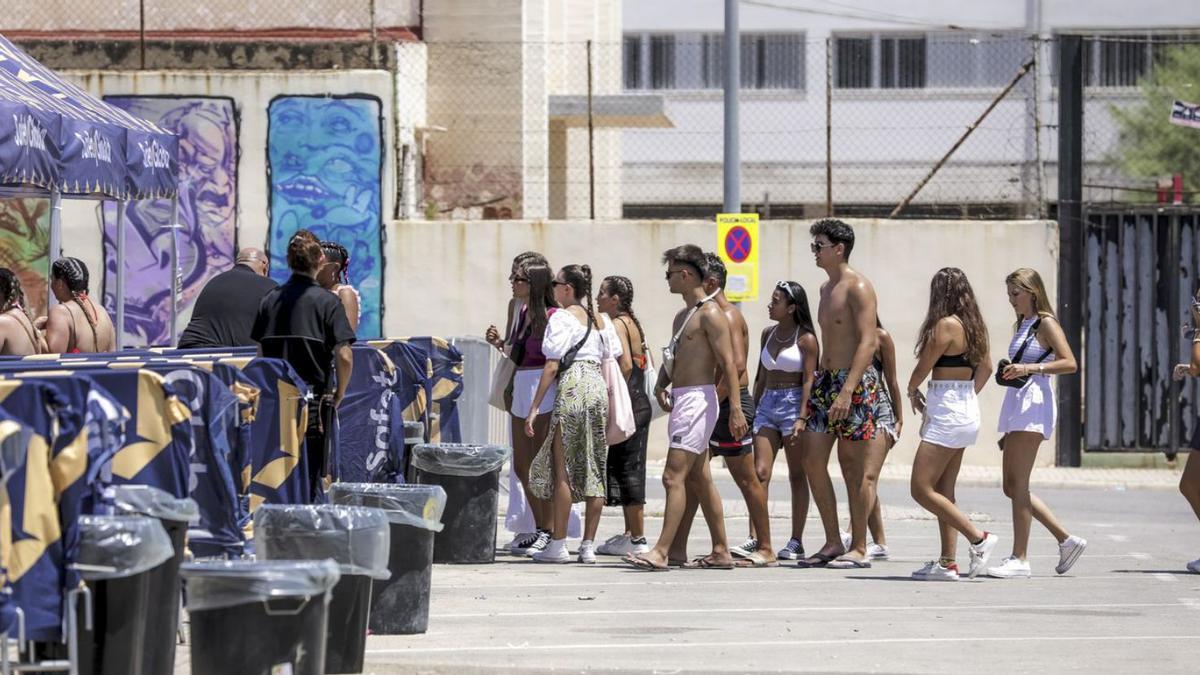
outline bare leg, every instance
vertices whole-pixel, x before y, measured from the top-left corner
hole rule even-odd
[[[808,435],[802,435],[798,437],[789,436],[784,440],[785,450],[788,466],[788,476],[791,493],[791,537],[801,542],[808,513],[810,499],[808,478],[804,468],[803,458],[804,454],[803,446]]]
[[[963,452],[956,453],[947,463],[935,486],[935,490],[952,504],[956,503],[955,486],[962,462]],[[939,555],[942,559],[952,561],[956,559],[958,533],[943,519],[939,517],[938,521],[941,550]]]
[[[671,448],[668,452],[667,460],[662,479],[666,495],[663,523],[659,538],[652,549],[641,557],[659,566],[666,566],[668,550],[675,538],[686,506],[685,484],[695,462],[706,462],[706,454],[699,455],[677,448]]]
[[[1193,451],[1189,456],[1180,481],[1179,488],[1181,493],[1192,507],[1196,516],[1200,520],[1200,451]]]
[[[585,500],[585,515],[583,539],[586,540],[594,541],[600,520],[605,501],[605,497],[590,497]]]
[[[712,552],[708,557],[710,561],[723,564],[731,562],[732,558],[728,550],[727,538],[724,524],[723,507],[719,493],[711,478],[709,461],[700,461],[693,464],[687,479],[691,491],[695,494],[709,529],[712,542]]]
[[[952,449],[921,441],[915,456],[910,487],[911,495],[917,503],[954,529],[962,533],[971,542],[977,542],[983,539],[984,535],[953,503],[934,488],[956,454],[961,463],[962,449]]]
[[[1030,492],[1029,483],[1038,449],[1044,437],[1040,433],[1022,432],[1010,432],[1005,436],[1003,456],[1003,486],[1005,495],[1011,498],[1014,536],[1012,555],[1022,560],[1027,559],[1032,518],[1037,517],[1060,542],[1064,541],[1069,535],[1045,505]]]
[[[762,428],[755,435],[753,443],[754,470],[762,488],[764,502],[769,501],[769,485],[773,472],[773,466],[778,450],[781,445],[780,437],[778,432],[769,428]],[[757,538],[753,519],[751,519],[749,534],[750,538]]]
[[[552,538],[556,540],[566,539],[567,533],[569,516],[572,504],[571,491],[566,469],[561,434],[561,426],[555,430],[552,446],[552,457],[555,480],[551,501],[552,511]]]
[[[850,441],[842,439],[838,441],[838,456],[848,488],[851,522],[852,544],[845,557],[858,560],[865,560],[867,541],[867,521],[872,509],[876,506],[878,477],[886,452],[885,445],[874,440],[862,441]]]
[[[688,557],[687,551],[690,532],[699,508],[699,502],[689,481],[685,481],[684,490],[685,504],[679,525],[674,538],[669,548],[669,558],[673,560],[686,561]],[[706,450],[703,461],[709,462]]]
[[[838,521],[836,495],[828,470],[828,461],[835,439],[833,435],[813,432],[804,432],[805,440],[803,444],[802,465],[807,476],[812,498],[816,504],[821,517],[826,540],[819,553],[828,556],[839,556],[845,552],[841,540],[840,529]]]
[[[753,453],[749,453],[735,457],[726,457],[726,463],[746,502],[752,529],[758,542],[758,551],[769,561],[775,558],[771,545],[769,515],[765,491],[758,478]]]
[[[548,434],[551,415],[539,415],[534,424],[535,437],[529,438],[524,433],[524,418],[511,417],[513,434],[513,466],[525,494],[528,505],[535,521],[535,526],[540,529],[550,529],[552,519],[550,502],[536,498],[529,488],[530,470],[535,455],[541,448]]]
[[[876,487],[876,497],[872,506],[867,522],[868,529],[873,542],[881,546],[886,546],[886,536],[881,511],[881,506]],[[890,437],[885,435],[875,438],[872,443],[882,444],[882,455],[880,459],[880,470],[884,461],[894,442]]]
[[[633,539],[638,539],[644,537],[644,505],[632,505],[623,507],[626,533]]]

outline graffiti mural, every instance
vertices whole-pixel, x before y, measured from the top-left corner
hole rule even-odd
[[[206,282],[214,275],[232,268],[236,243],[238,141],[238,118],[233,99],[221,97],[168,97],[112,96],[104,100],[179,135],[180,180],[178,250],[181,279],[181,294],[177,327],[180,331],[188,322],[195,299]],[[126,208],[126,306],[125,327],[126,345],[158,345],[170,342],[170,260],[171,240],[169,200],[131,201]],[[107,202],[104,208],[105,305],[115,313],[115,240],[116,206]]]
[[[7,267],[17,274],[25,292],[29,311],[34,317],[46,315],[47,299],[46,276],[48,272],[49,226],[50,203],[48,199],[23,198],[0,200],[0,267]]]
[[[383,259],[381,222],[382,110],[380,99],[368,96],[284,96],[275,98],[269,106],[268,151],[268,175],[271,192],[269,245],[272,277],[281,282],[287,278],[286,249],[288,240],[298,229],[309,229],[320,238],[340,243],[350,252],[349,279],[361,296],[361,318],[357,333],[362,337],[378,337],[381,333]]]

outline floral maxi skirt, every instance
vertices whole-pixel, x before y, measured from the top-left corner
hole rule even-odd
[[[537,498],[549,500],[552,496],[555,482],[553,459],[553,443],[557,433],[561,433],[564,464],[573,503],[595,497],[604,498],[606,494],[606,471],[607,451],[606,426],[608,410],[607,389],[598,364],[589,361],[575,363],[561,376],[552,414],[549,434],[533,461],[530,474],[530,490]]]

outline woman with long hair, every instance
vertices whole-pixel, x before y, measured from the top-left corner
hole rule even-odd
[[[324,256],[324,262],[317,274],[316,278],[319,285],[337,295],[346,311],[347,318],[352,330],[357,331],[361,315],[361,299],[359,293],[349,282],[348,274],[350,259],[347,249],[338,243],[330,241],[321,241],[320,245]]]
[[[509,546],[510,553],[517,555],[531,555],[546,548],[551,540],[552,516],[549,503],[535,495],[531,490],[530,471],[534,457],[545,442],[550,426],[549,419],[535,420],[533,437],[525,435],[526,419],[535,396],[547,358],[544,352],[544,338],[551,317],[559,311],[551,269],[543,262],[526,262],[519,267],[512,280],[515,299],[523,303],[514,320],[515,326],[511,338],[511,357],[517,366],[513,378],[510,410],[513,429],[513,455],[512,466],[521,485],[534,521],[534,531],[518,533]],[[552,411],[555,389],[552,381],[546,401],[540,403],[537,412],[544,414]]]
[[[1200,519],[1200,459],[1196,459],[1200,454],[1200,425],[1198,423],[1191,443],[1192,449],[1181,478],[1179,487],[1181,492],[1193,509],[1198,519]],[[1176,365],[1173,371],[1173,378],[1180,381],[1185,377],[1200,377],[1200,288],[1197,288],[1190,305],[1191,321],[1190,329],[1192,333],[1190,358],[1189,362]],[[1200,558],[1187,563],[1187,570],[1200,574]]]
[[[650,400],[645,391],[645,369],[649,355],[645,342],[644,330],[633,309],[634,290],[631,280],[622,276],[609,276],[602,281],[596,300],[597,310],[611,318],[620,343],[622,354],[618,361],[627,384],[635,422],[635,433],[624,441],[608,447],[606,506],[621,506],[624,519],[624,531],[597,547],[598,554],[622,556],[647,552],[649,548],[644,531],[644,516],[647,442],[652,413]]]
[[[0,268],[0,355],[21,356],[45,353],[47,349],[46,341],[34,324],[33,320],[26,308],[26,300],[19,277],[7,268]]]
[[[534,459],[530,472],[530,487],[535,496],[551,501],[553,520],[552,540],[546,548],[531,555],[536,562],[561,563],[570,561],[565,542],[572,503],[586,502],[584,530],[578,556],[580,563],[595,563],[594,540],[606,494],[607,424],[608,407],[607,390],[599,365],[605,357],[621,357],[621,345],[608,319],[593,310],[591,269],[586,265],[568,265],[560,270],[553,282],[557,301],[563,309],[550,317],[542,346],[546,360],[537,390],[526,417],[525,432],[532,440],[542,404],[556,378],[559,384],[553,402],[549,434]]]
[[[89,276],[87,266],[77,258],[66,257],[55,260],[51,267],[51,290],[58,302],[47,315],[36,322],[39,328],[44,328],[47,345],[50,353],[91,353],[112,351],[115,347],[115,329],[111,319],[103,307],[96,305],[88,296]]]
[[[1065,574],[1074,564],[1087,546],[1086,540],[1068,533],[1045,504],[1030,492],[1029,482],[1039,447],[1052,434],[1056,419],[1056,404],[1050,375],[1076,373],[1077,363],[1060,325],[1056,319],[1042,279],[1034,269],[1021,268],[1006,276],[1007,297],[1017,316],[1007,356],[1011,361],[1001,372],[1001,379],[1014,384],[1007,387],[1001,410],[998,430],[1001,435],[1003,486],[1005,495],[1011,499],[1014,535],[1012,553],[997,566],[988,569],[989,576],[1000,578],[1024,578],[1032,575],[1027,556],[1032,519],[1037,518],[1059,542],[1059,562],[1055,569],[1058,574]]]
[[[932,581],[957,581],[959,576],[956,560],[956,531],[963,534],[971,544],[968,576],[973,578],[984,568],[998,540],[996,535],[980,530],[955,505],[954,488],[965,448],[975,442],[981,422],[977,396],[991,375],[988,333],[971,286],[964,272],[957,268],[942,268],[931,279],[929,306],[917,338],[916,353],[918,361],[910,377],[907,393],[914,412],[923,415],[919,444],[913,466],[910,488],[915,501],[938,518],[941,547],[940,556],[912,574],[913,579]],[[931,375],[926,395],[918,387]]]
[[[766,494],[773,472],[774,463],[781,446],[786,453],[791,493],[791,536],[786,545],[775,554],[779,559],[791,560],[804,558],[802,537],[809,504],[809,490],[803,463],[807,403],[815,377],[820,350],[805,289],[796,281],[780,281],[773,290],[767,309],[769,318],[776,323],[764,329],[761,335],[759,361],[754,387],[755,417],[753,421],[755,470]],[[751,531],[751,538],[757,540],[757,533]]]

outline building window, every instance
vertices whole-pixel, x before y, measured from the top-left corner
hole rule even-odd
[[[1085,36],[1083,42],[1083,74],[1085,86],[1109,88],[1134,87],[1157,66],[1162,64],[1171,50],[1183,46],[1195,46],[1200,44],[1200,34],[1171,33],[1167,34],[1117,34]],[[1054,83],[1058,83],[1058,50],[1052,46],[1052,76]]]
[[[724,39],[721,33],[682,33],[678,34],[633,34],[625,36],[624,60],[626,89],[721,89],[724,82]],[[778,90],[802,90],[805,85],[805,40],[801,33],[745,33],[740,38],[740,84],[743,89]],[[649,44],[648,77],[642,77],[640,44]],[[636,70],[639,76],[631,74]]]
[[[880,39],[880,88],[924,88],[926,81],[926,41],[924,37],[888,37]]]
[[[872,84],[872,39],[868,37],[864,38],[854,37],[837,37],[835,41],[835,84],[836,88],[855,89],[870,88]]]

